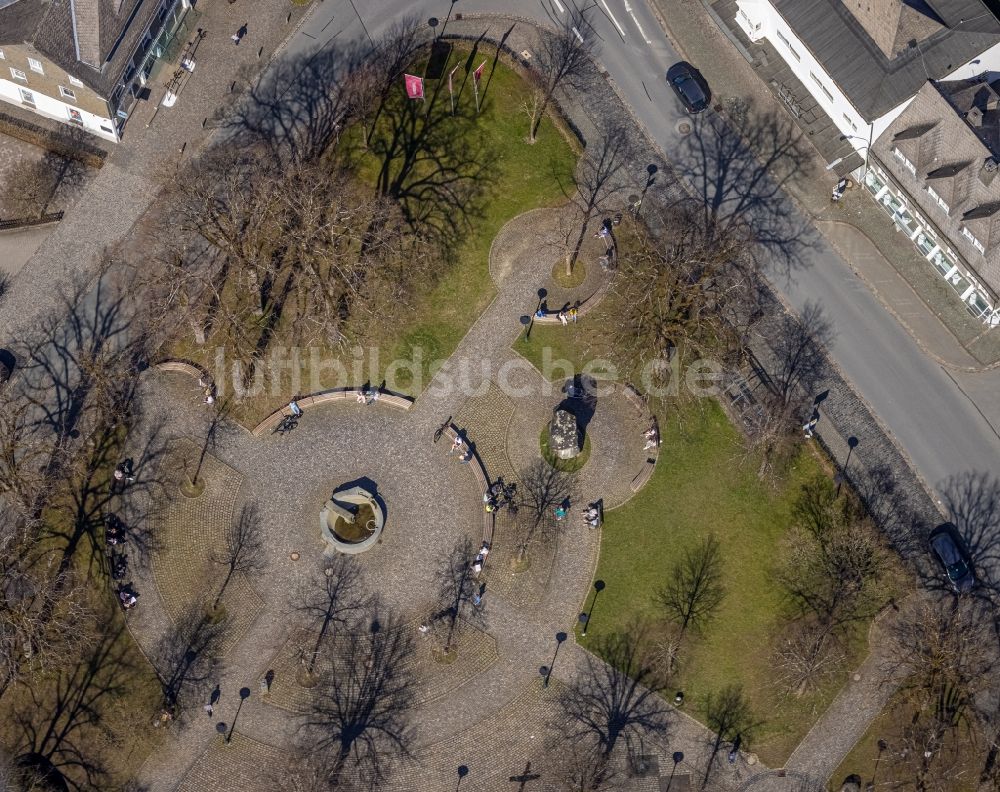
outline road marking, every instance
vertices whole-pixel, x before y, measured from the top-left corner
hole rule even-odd
[[[616,28],[623,39],[625,38],[625,32],[622,27],[617,21],[610,9],[606,1],[607,0],[601,0],[602,5],[604,6],[605,10],[613,24]]]
[[[564,13],[565,9],[561,3],[557,0],[553,0],[553,2],[557,8],[559,12],[560,13]]]
[[[573,33],[574,33],[581,44],[584,43],[584,39],[580,32],[579,31],[576,26],[573,26],[572,29]]]
[[[631,17],[639,32],[646,44],[651,44],[653,43],[646,35],[635,15],[628,1],[629,0],[625,0],[625,8]]]

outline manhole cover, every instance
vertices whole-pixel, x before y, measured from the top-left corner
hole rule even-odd
[[[692,130],[692,126],[690,122],[686,120],[682,120],[677,123],[675,128],[678,133],[682,135],[686,135],[690,134]]]

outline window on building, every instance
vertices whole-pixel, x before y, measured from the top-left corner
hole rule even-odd
[[[71,75],[67,75],[69,83],[76,87],[83,87],[83,82]]]
[[[60,95],[65,98],[75,100],[76,96],[74,91],[61,85],[60,84],[59,89]]]
[[[894,156],[901,161],[905,168],[911,172],[911,174],[916,175],[916,169],[914,164],[908,160],[908,159],[899,149],[894,147],[893,152]]]
[[[14,79],[23,81],[27,81],[27,75],[22,71],[11,67],[10,70],[11,74]]]
[[[814,73],[810,71],[810,76],[817,85],[821,90],[830,102],[834,102],[834,97],[825,86],[818,76]]]
[[[6,58],[2,49],[0,49],[0,60],[4,60]]]
[[[962,235],[970,241],[976,249],[982,253],[986,252],[985,251],[984,245],[977,239],[967,227],[963,226],[961,230]]]
[[[847,114],[843,114],[844,121],[851,127],[852,131],[857,132],[857,128],[855,124]]]
[[[28,64],[30,69],[35,72],[42,74],[44,74],[43,68],[41,62],[37,60],[32,58],[28,58]]]
[[[786,36],[782,34],[780,30],[775,32],[778,38],[784,45],[789,51],[797,61],[801,61],[801,58],[797,51],[795,50]]]
[[[928,193],[946,213],[949,212],[950,208],[947,202],[936,193],[932,187],[928,186],[927,191]]]
[[[31,107],[35,107],[35,101],[34,94],[30,91],[24,88],[19,88],[20,96],[23,103]]]

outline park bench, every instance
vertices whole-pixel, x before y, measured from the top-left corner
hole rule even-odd
[[[197,366],[189,362],[178,360],[167,360],[154,364],[157,370],[168,372],[177,372],[186,374],[196,379],[207,377],[207,373]]]
[[[349,388],[326,391],[302,397],[295,400],[298,405],[304,412],[311,407],[328,402],[343,401],[356,401],[361,388]],[[259,436],[272,430],[279,425],[284,417],[291,414],[290,408],[286,405],[267,417],[252,430],[252,435]],[[384,392],[380,392],[377,404],[384,404],[398,409],[409,410],[413,403],[412,399],[408,397]]]

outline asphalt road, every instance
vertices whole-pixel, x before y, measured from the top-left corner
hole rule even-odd
[[[1000,460],[1000,439],[967,396],[940,366],[924,355],[908,333],[885,310],[839,255],[816,233],[802,267],[774,272],[772,279],[792,306],[800,310],[809,301],[819,302],[833,321],[837,335],[832,354],[841,370],[888,427],[925,480],[940,492],[950,475],[970,471],[992,471]],[[679,59],[644,0],[598,0],[590,3],[589,17],[601,41],[598,57],[637,116],[669,159],[681,164],[689,152],[679,122],[689,119],[664,80],[665,70]],[[292,54],[365,36],[361,23],[374,38],[392,22],[406,15],[445,20],[450,3],[430,0],[369,0],[363,3],[346,0],[325,0],[290,44]],[[544,22],[565,15],[567,0],[458,0],[454,9],[465,13],[490,12],[527,16]],[[789,206],[793,222],[797,217],[794,207]]]

